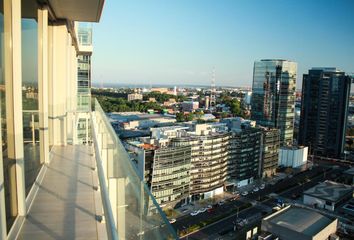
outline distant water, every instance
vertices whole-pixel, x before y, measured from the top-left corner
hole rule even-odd
[[[153,87],[158,88],[156,87],[167,88],[174,88],[175,86],[179,88],[209,88],[212,86],[208,85],[188,84],[174,84],[176,85],[168,84],[138,84],[118,83],[102,83],[104,84],[96,83],[91,84],[95,87],[100,88],[100,87],[109,88],[149,88]],[[220,87],[229,88],[250,88],[248,87],[228,86],[223,86],[225,85],[221,86],[216,86],[216,88]]]

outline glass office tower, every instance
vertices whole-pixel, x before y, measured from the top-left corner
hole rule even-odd
[[[257,122],[257,124],[265,127],[276,128],[280,129],[280,145],[288,145],[293,143],[294,119],[295,114],[294,110],[295,106],[295,95],[297,67],[297,63],[291,61],[274,59],[264,59],[266,60],[256,61],[254,65],[253,85],[252,89],[251,110],[251,118]]]

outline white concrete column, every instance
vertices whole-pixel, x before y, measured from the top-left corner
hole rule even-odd
[[[39,117],[40,151],[40,159],[41,163],[49,163],[49,146],[48,123],[48,11],[46,7],[42,9],[38,9],[38,86],[39,108]]]
[[[68,81],[67,78],[67,36],[68,38],[67,28],[65,22],[62,23],[58,23],[52,27],[53,34],[52,41],[52,62],[51,81],[51,85],[53,89],[51,102],[52,106],[52,116],[49,117],[52,119],[53,137],[53,145],[67,145],[67,109],[66,107],[67,93],[68,95],[66,86]]]
[[[116,213],[112,212],[117,215],[116,216],[116,224],[119,237],[119,239],[125,239],[126,237],[126,207],[127,207],[125,199],[126,197],[125,189],[126,187],[126,182],[124,178],[114,178],[116,182],[116,203],[115,210],[113,206],[112,207],[112,211],[116,211]]]
[[[54,132],[53,125],[54,121],[53,116],[54,116],[53,111],[53,26],[49,25],[48,28],[48,116],[49,140],[49,144],[51,147],[54,143]]]
[[[21,49],[21,0],[5,0],[4,4],[5,20],[4,33],[5,64],[6,62],[5,73],[6,107],[7,136],[8,152],[8,159],[14,163],[9,170],[10,182],[10,190],[9,188],[11,205],[10,214],[23,216],[26,214],[25,193],[24,157],[23,144],[23,130],[22,107],[22,72]]]

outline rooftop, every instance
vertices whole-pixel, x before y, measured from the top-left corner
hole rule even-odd
[[[340,70],[335,67],[312,67],[311,70],[321,70],[325,72],[341,72]]]
[[[175,118],[170,116],[161,114],[152,114],[137,112],[121,112],[117,113],[113,112],[113,113],[108,114],[111,119],[116,121],[127,122],[131,121],[151,119],[164,118],[170,118],[168,119]]]
[[[351,186],[343,184],[330,181],[327,181],[320,183],[304,192],[304,194],[308,195],[325,200],[336,202],[342,198],[344,196],[353,191],[353,189]]]
[[[353,167],[349,169],[344,172],[345,174],[350,175],[354,175],[354,167]]]
[[[290,206],[282,211],[279,211],[271,215],[265,219],[272,223],[309,236],[314,236],[324,228],[330,224],[333,220],[317,212],[302,208]]]

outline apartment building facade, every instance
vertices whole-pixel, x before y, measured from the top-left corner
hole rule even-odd
[[[229,152],[228,169],[228,180],[231,182],[235,182],[234,186],[241,187],[253,183],[254,180],[259,177],[259,172],[261,160],[262,133],[259,128],[249,128],[236,131],[232,131],[232,134],[230,138]]]
[[[278,167],[279,152],[280,140],[280,133],[279,129],[273,128],[262,128],[262,151],[261,170],[261,174],[259,174],[263,177],[270,177],[274,176],[276,172],[276,168]]]
[[[319,156],[340,158],[343,153],[345,144],[345,134],[347,123],[348,109],[350,89],[352,79],[343,72],[335,68],[312,68],[303,77],[300,125],[298,141],[300,145],[308,146],[310,154],[320,155]]]
[[[191,146],[171,147],[172,146],[160,147],[146,143],[135,141],[129,141],[125,146],[131,154],[132,158],[136,165],[139,175],[146,183],[150,191],[155,198],[158,204],[162,207],[174,207],[179,206],[188,202],[189,194],[191,158]],[[148,207],[153,208],[154,207],[152,203]]]
[[[196,200],[209,198],[221,193],[224,191],[224,185],[226,180],[227,174],[228,152],[228,148],[230,135],[227,133],[210,133],[203,135],[196,135],[170,139],[172,146],[178,146],[191,145],[191,168],[190,173],[191,177],[190,184],[190,195],[192,201]]]

